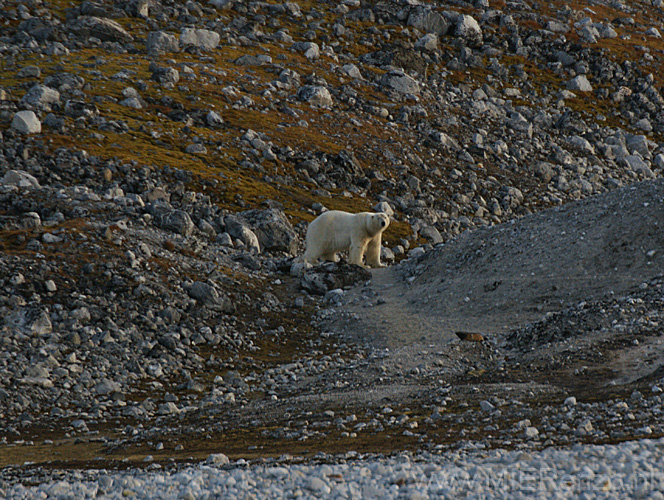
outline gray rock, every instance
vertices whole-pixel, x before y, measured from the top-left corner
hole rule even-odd
[[[222,117],[215,111],[209,111],[207,115],[206,116],[206,122],[209,127],[217,127],[223,125],[224,122]]]
[[[163,31],[153,31],[148,34],[146,45],[149,53],[157,55],[172,52],[178,52],[180,48],[177,37]]]
[[[484,400],[480,402],[480,406],[481,410],[486,412],[490,412],[495,410],[495,406],[490,402],[486,400]]]
[[[258,254],[262,250],[257,236],[246,222],[239,217],[232,215],[228,215],[224,217],[224,224],[227,232],[234,238],[239,240],[249,249],[254,249]]]
[[[190,44],[203,50],[213,50],[219,45],[220,39],[220,35],[215,32],[203,29],[184,28],[179,40],[179,46],[184,47]]]
[[[159,68],[154,71],[151,76],[151,80],[158,82],[162,84],[169,84],[173,85],[179,82],[180,76],[178,69],[168,67],[166,68]]]
[[[438,47],[438,36],[432,33],[428,33],[418,40],[415,44],[416,48],[425,50],[430,51],[435,51]]]
[[[224,292],[219,292],[216,288],[209,284],[201,281],[196,281],[191,285],[187,291],[190,296],[206,307],[226,313],[233,313],[235,310],[235,306],[229,297]]]
[[[5,174],[0,182],[0,184],[5,185],[17,186],[23,188],[37,188],[37,189],[41,187],[38,181],[35,177],[28,173],[24,171],[20,170],[8,170]]]
[[[330,262],[329,261],[304,271],[300,281],[302,288],[313,294],[320,295],[325,295],[328,291],[336,289],[342,289],[346,286],[361,282],[365,282],[371,279],[371,272],[361,267],[341,262],[336,263]]]
[[[258,55],[247,55],[249,54],[238,57],[234,62],[240,66],[260,66],[272,63],[272,58],[269,56],[264,54]]]
[[[68,24],[69,31],[73,34],[87,39],[93,37],[103,41],[117,42],[123,44],[129,43],[134,40],[133,36],[126,31],[119,23],[110,19],[91,16],[81,16]]]
[[[598,33],[601,38],[610,39],[618,37],[618,34],[609,23],[602,23],[596,27]]]
[[[161,415],[178,415],[181,411],[174,402],[168,402],[163,404],[159,405],[157,412]]]
[[[424,238],[430,243],[435,244],[441,243],[444,241],[442,236],[438,230],[433,226],[429,225],[425,225],[420,229],[419,234]]]
[[[327,88],[320,86],[307,85],[302,87],[298,90],[297,97],[300,101],[308,102],[309,104],[317,106],[333,106],[333,99]]]
[[[362,79],[363,78],[361,73],[358,67],[354,64],[347,64],[343,66],[342,65],[342,69],[346,74],[352,78],[358,79]]]
[[[585,75],[579,75],[566,83],[566,87],[568,90],[575,91],[592,92],[593,88],[589,82]]]
[[[185,236],[190,236],[193,232],[195,228],[194,224],[187,212],[180,210],[169,209],[171,210],[160,211],[154,215],[156,224],[163,229],[172,231]]]
[[[69,100],[65,103],[64,114],[72,118],[79,118],[83,117],[89,119],[99,116],[99,111],[97,107],[92,104],[87,103],[83,101]]]
[[[550,182],[555,175],[555,171],[554,167],[551,163],[545,162],[541,162],[536,164],[533,170],[536,175],[544,182],[546,183]]]
[[[70,73],[62,72],[63,73],[58,73],[48,76],[44,79],[44,85],[61,92],[65,92],[75,90],[81,90],[85,84],[85,79],[79,75],[75,75]]]
[[[121,392],[121,385],[115,381],[104,379],[94,386],[94,390],[96,394],[101,395],[107,395],[113,393],[117,393]]]
[[[144,103],[142,99],[138,97],[130,97],[119,102],[120,105],[131,108],[140,110],[144,108]]]
[[[52,106],[60,103],[60,92],[42,84],[38,84],[31,87],[21,100],[20,104],[25,107],[32,110],[52,111]]]
[[[291,48],[293,50],[304,54],[307,59],[312,60],[318,59],[320,56],[320,49],[317,43],[311,42],[297,42],[292,45]]]
[[[463,14],[458,17],[455,30],[455,35],[465,41],[468,46],[475,47],[480,47],[483,42],[483,33],[477,21],[472,16]]]
[[[41,74],[41,70],[38,66],[30,65],[22,68],[16,75],[20,78],[39,78]]]
[[[648,165],[648,164],[644,162],[640,155],[627,155],[623,160],[630,169],[636,173],[644,176],[648,178],[656,177]]]
[[[203,144],[199,143],[193,143],[195,144],[191,144],[186,147],[185,152],[189,154],[207,154],[207,149]]]
[[[642,156],[642,158],[649,159],[652,157],[649,147],[649,141],[645,135],[631,135],[627,137],[626,146],[627,150],[631,153],[635,152]]]
[[[258,239],[260,246],[263,250],[284,252],[295,256],[297,252],[299,239],[285,213],[278,209],[268,209],[266,210],[254,210],[241,213],[242,217],[246,219],[251,225]]]
[[[11,128],[22,134],[36,134],[41,133],[42,128],[41,123],[36,114],[32,110],[18,111],[14,116],[11,123]]]
[[[383,75],[380,81],[381,85],[389,88],[399,93],[404,94],[409,93],[417,96],[420,92],[420,87],[417,81],[402,71],[398,70],[393,70]]]
[[[529,426],[530,427],[525,427],[524,431],[523,432],[523,436],[528,439],[532,439],[537,437],[539,434],[538,428]]]
[[[374,211],[384,213],[391,217],[394,216],[394,211],[391,206],[387,201],[382,201],[375,205],[373,208]]]
[[[449,23],[442,15],[437,12],[423,6],[418,6],[411,11],[407,20],[407,25],[412,26],[425,33],[430,33],[442,36],[448,32],[449,28]]]

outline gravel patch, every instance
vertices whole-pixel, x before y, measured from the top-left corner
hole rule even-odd
[[[199,465],[166,471],[158,467],[120,472],[93,470],[48,473],[45,477],[36,469],[32,478],[24,478],[25,485],[9,478],[0,483],[0,494],[9,500],[27,500],[48,498],[109,499],[138,498],[182,499],[317,498],[356,498],[411,499],[456,498],[512,499],[529,498],[564,499],[661,498],[664,491],[664,439],[645,439],[616,445],[597,446],[583,445],[567,449],[548,448],[541,451],[469,450],[439,455],[425,453],[413,454],[404,453],[393,457],[360,456],[353,451],[342,457],[318,456],[323,463],[304,465],[282,460],[256,465],[241,460],[227,464],[216,455]],[[30,485],[30,481],[39,481],[39,485]]]

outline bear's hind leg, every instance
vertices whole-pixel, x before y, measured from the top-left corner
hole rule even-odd
[[[329,252],[322,255],[322,259],[326,261],[334,262],[338,262],[339,258],[336,252]]]
[[[310,248],[306,248],[303,258],[305,262],[312,265],[316,264],[320,257],[320,256]]]

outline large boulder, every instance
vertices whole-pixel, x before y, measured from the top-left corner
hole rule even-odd
[[[387,73],[381,78],[380,83],[382,86],[387,87],[401,94],[407,94],[405,93],[416,95],[420,93],[420,87],[417,81],[402,71],[398,70],[394,70]]]
[[[36,134],[41,132],[41,123],[36,114],[30,110],[16,112],[11,123],[11,128],[22,134]]]
[[[38,84],[31,87],[21,100],[20,104],[24,107],[30,110],[40,110],[49,112],[52,111],[53,106],[60,104],[60,93],[56,90],[50,87],[40,84]]]
[[[420,31],[426,33],[432,33],[441,36],[445,35],[448,31],[450,26],[447,20],[442,15],[423,6],[418,6],[410,12],[407,20],[407,24],[414,27]]]
[[[39,189],[41,186],[36,178],[27,172],[20,170],[8,170],[0,181],[0,185],[9,186],[16,186],[22,188],[34,188]]]
[[[250,223],[254,231],[263,250],[284,252],[294,256],[297,252],[298,244],[298,237],[284,212],[278,209],[269,209],[265,210],[252,210],[241,213],[241,216]]]
[[[477,21],[472,16],[463,14],[458,16],[455,32],[456,36],[464,40],[467,45],[471,47],[480,47],[483,43],[483,36],[482,31]]]
[[[197,47],[202,50],[213,50],[219,45],[220,39],[220,35],[213,31],[202,29],[185,28],[182,32],[180,38],[179,43],[182,48],[191,45]]]
[[[226,215],[223,220],[226,232],[235,239],[239,240],[249,249],[254,249],[258,254],[262,250],[257,236],[247,222],[240,217],[233,215]]]
[[[566,87],[568,90],[575,91],[592,92],[593,88],[585,75],[579,75],[566,83]]]
[[[217,311],[220,311],[229,314],[235,312],[235,306],[231,299],[224,293],[218,290],[213,286],[211,284],[199,281],[197,281],[187,287],[187,292],[190,297],[196,300],[201,305]]]
[[[180,234],[187,237],[193,233],[195,226],[188,213],[182,210],[173,209],[169,203],[162,200],[157,200],[147,205],[147,210],[154,218],[155,224],[160,228]]]
[[[297,98],[301,101],[305,101],[314,106],[332,106],[333,102],[333,99],[328,89],[322,86],[317,86],[307,85],[300,88],[297,94]]]
[[[133,36],[126,31],[119,23],[110,19],[93,16],[81,16],[67,25],[72,34],[85,38],[93,37],[103,41],[117,42],[123,44],[131,42],[134,40]]]
[[[148,53],[157,55],[172,52],[178,52],[180,47],[177,37],[162,31],[153,31],[148,34],[146,45]]]

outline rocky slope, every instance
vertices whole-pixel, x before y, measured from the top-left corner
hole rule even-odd
[[[370,278],[359,270],[336,266],[309,271],[294,259],[301,251],[305,224],[324,209],[385,210],[396,219],[385,236],[384,261],[397,262],[416,246],[427,250],[468,230],[491,226],[540,210],[662,175],[664,164],[661,64],[662,2],[408,1],[181,2],[144,0],[77,3],[35,0],[28,2],[0,1],[0,130],[1,134],[0,175],[0,417],[6,424],[3,443],[45,443],[46,448],[5,447],[0,464],[43,459],[60,444],[61,461],[84,461],[109,450],[151,439],[144,429],[175,429],[192,419],[199,434],[203,418],[213,420],[217,447],[231,446],[222,433],[240,428],[262,433],[261,407],[298,391],[297,379],[320,380],[323,388],[343,382],[325,373],[352,369],[376,352],[325,337],[310,320],[322,303],[336,303],[334,290]],[[178,438],[153,445],[163,458],[189,456]],[[238,455],[255,445],[232,435]],[[274,438],[295,435],[283,418]],[[381,449],[381,436],[365,445]],[[337,406],[321,417],[332,422]],[[514,338],[530,338],[536,328]]]

